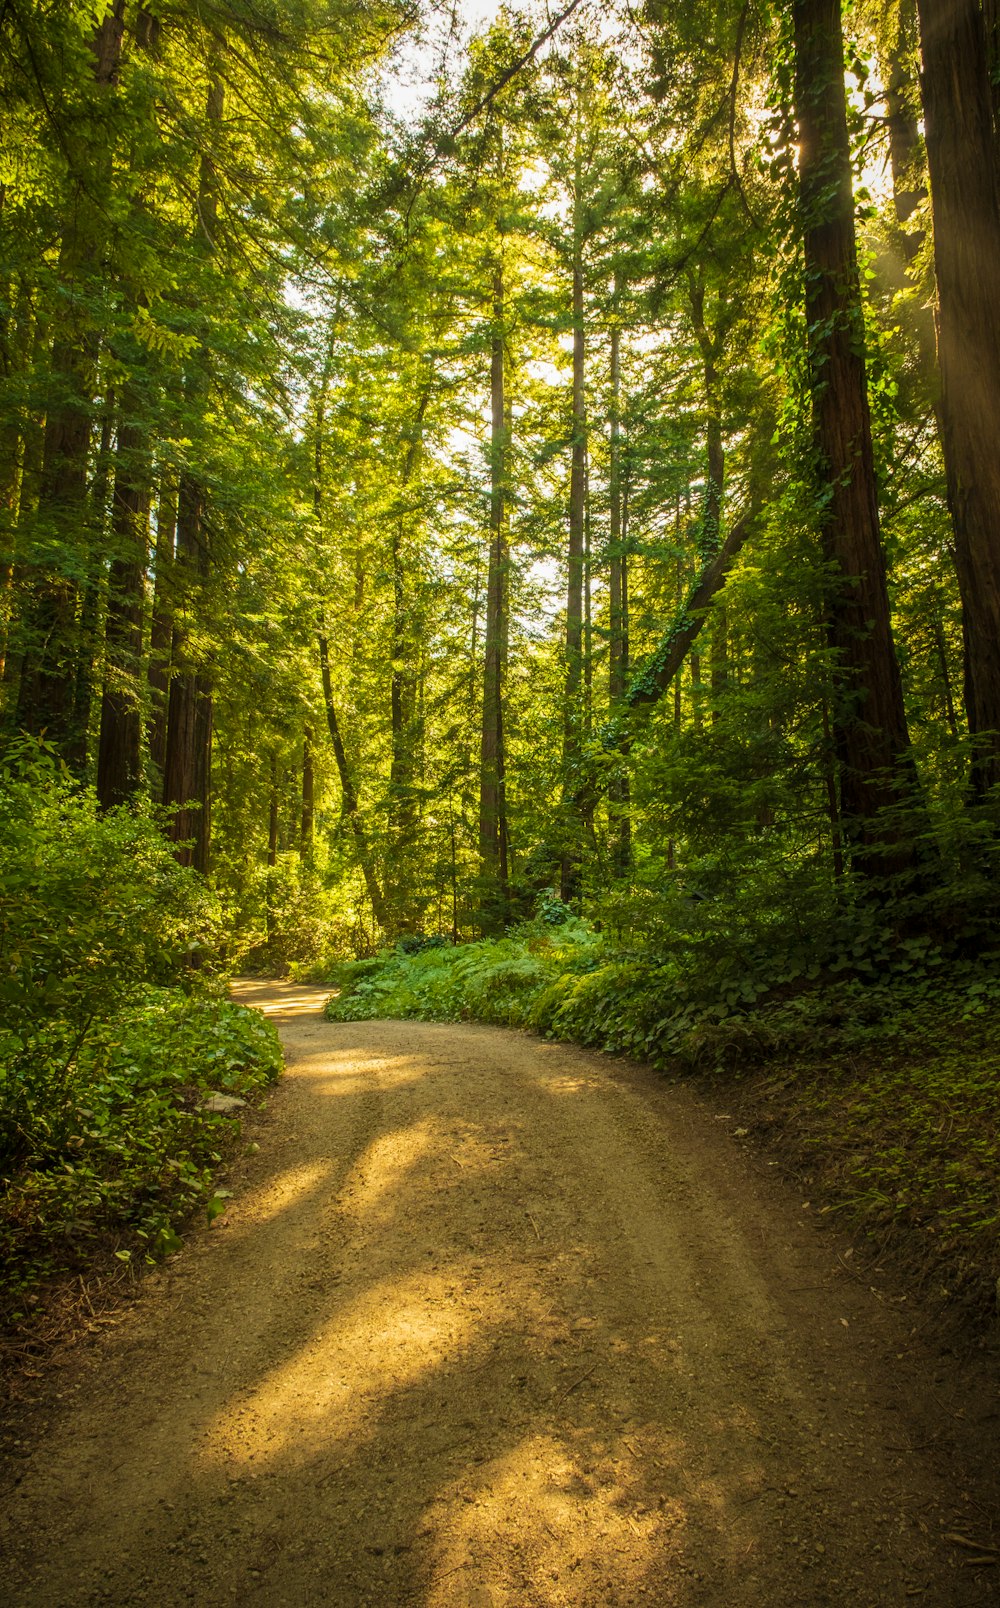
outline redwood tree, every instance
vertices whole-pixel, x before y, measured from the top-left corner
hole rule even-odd
[[[923,100],[934,225],[934,248],[938,290],[942,436],[965,630],[967,715],[975,743],[973,777],[980,792],[1000,781],[1000,454],[996,445],[1000,428],[1000,168],[993,114],[989,40],[979,0],[919,0]]]
[[[861,870],[884,876],[912,864],[913,852],[905,837],[879,820],[879,811],[900,801],[901,787],[913,778],[900,675],[892,636],[873,456],[847,114],[840,0],[796,0],[793,11],[795,113],[798,126],[799,205],[804,255],[808,374],[812,408],[817,494],[824,555],[828,563],[827,629],[834,656],[836,684],[833,733],[839,764],[842,818]]]

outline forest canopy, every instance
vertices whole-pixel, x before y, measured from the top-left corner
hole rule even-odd
[[[705,900],[766,942],[806,919],[816,942],[891,902],[895,927],[961,936],[991,905],[1000,697],[1000,578],[995,575],[998,161],[992,14],[978,4],[710,4],[484,12],[302,0],[214,8],[56,2],[5,11],[0,296],[3,717],[8,743],[34,737],[107,809],[157,806],[180,859],[211,879],[227,912],[231,951],[276,963],[328,949],[364,953],[402,934],[497,934],[554,897],[630,942],[652,941]]]

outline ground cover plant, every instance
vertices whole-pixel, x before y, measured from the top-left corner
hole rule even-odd
[[[92,794],[73,785],[41,752],[22,754],[6,766],[0,796],[0,1004],[0,1319],[15,1323],[25,1316],[43,1282],[87,1266],[101,1250],[112,1249],[123,1262],[153,1260],[178,1247],[177,1229],[199,1204],[214,1211],[213,1171],[237,1122],[205,1105],[213,1093],[252,1099],[280,1070],[276,1034],[258,1015],[229,1003],[210,965],[219,915],[200,878],[177,863],[154,820],[125,811],[98,812]]]

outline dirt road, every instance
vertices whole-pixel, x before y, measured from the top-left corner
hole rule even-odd
[[[981,1492],[958,1481],[947,1443],[962,1411],[911,1338],[905,1308],[871,1294],[836,1241],[691,1094],[610,1059],[486,1028],[399,1023],[327,1024],[317,990],[241,984],[239,997],[276,1014],[290,1064],[254,1153],[234,1172],[232,1208],[157,1275],[127,1319],[39,1387],[51,1428],[5,1479],[2,1602],[24,1608],[95,1604],[476,1608],[636,1608],[643,1604],[737,1608],[881,1608],[913,1601],[937,1608],[994,1601],[997,1568],[971,1561],[990,1523]]]

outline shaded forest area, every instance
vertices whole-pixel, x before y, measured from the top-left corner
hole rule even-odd
[[[10,1309],[22,1316],[36,1282],[102,1250],[125,1263],[171,1249],[185,1212],[215,1201],[213,1171],[237,1122],[210,1102],[252,1096],[278,1069],[274,1038],[222,996],[233,968],[330,977],[339,1015],[475,1015],[743,1079],[761,1126],[779,1125],[796,1164],[879,1239],[897,1233],[931,1291],[988,1317],[999,1272],[995,1069],[1000,735],[1000,29],[993,0],[798,0],[494,10],[475,27],[445,6],[333,0],[14,2],[0,18],[0,726],[5,787],[0,807],[0,1046],[6,1247],[19,1268]]]

